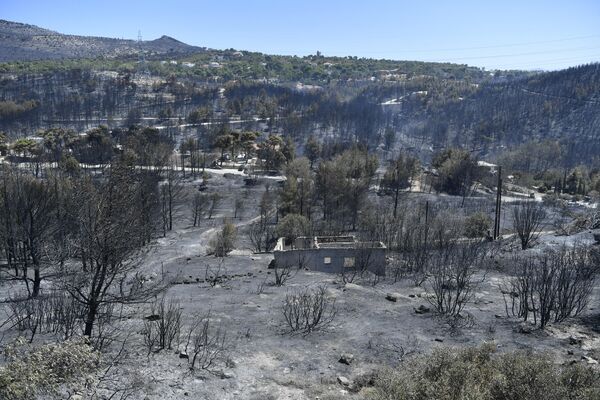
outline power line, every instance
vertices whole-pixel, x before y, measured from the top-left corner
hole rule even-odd
[[[564,42],[568,41],[595,38],[600,38],[600,34],[593,34],[595,35],[578,36],[549,40],[525,42],[506,44],[479,46],[454,48],[422,49],[405,49],[393,50],[394,53],[404,52],[409,53],[423,53],[438,52],[453,51],[476,50],[497,48],[525,46],[529,45],[544,44]],[[389,51],[376,51],[370,50],[362,51],[354,49],[352,53],[371,54],[389,54]],[[334,55],[349,55],[350,53],[342,51],[325,52]],[[271,49],[270,51],[286,53],[295,53],[289,51],[289,49],[281,50],[283,49]]]

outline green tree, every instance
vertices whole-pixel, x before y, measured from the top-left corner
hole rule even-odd
[[[214,147],[220,149],[221,153],[220,162],[221,166],[222,164],[225,152],[230,148],[232,147],[234,139],[232,135],[228,134],[222,134],[224,135],[219,135],[216,139],[215,138]]]
[[[210,246],[210,251],[217,257],[224,257],[228,255],[234,248],[234,244],[237,236],[237,230],[235,226],[230,221],[226,221],[221,231],[217,233],[216,237],[211,241]]]
[[[286,161],[286,156],[281,150],[283,142],[280,136],[274,135],[269,135],[266,141],[263,142],[258,145],[258,157],[264,164],[265,169],[272,171],[279,170]]]
[[[432,162],[432,166],[438,170],[438,178],[433,186],[438,190],[453,195],[459,195],[465,198],[470,193],[473,182],[478,179],[479,171],[476,160],[472,158],[469,152],[462,149],[450,148],[434,156]]]
[[[308,139],[306,143],[304,152],[306,156],[310,161],[310,167],[312,168],[314,164],[320,156],[321,151],[321,147],[319,143],[316,139],[314,135],[311,135]]]
[[[284,215],[290,213],[294,213],[302,215],[310,219],[311,215],[311,208],[314,191],[314,182],[308,159],[303,157],[292,160],[286,167],[286,180],[281,192],[281,211]]]
[[[310,231],[310,224],[307,218],[303,216],[296,214],[288,214],[280,220],[276,227],[276,232],[277,236],[285,238],[286,242],[290,244],[293,248],[295,240],[299,237],[308,235]]]

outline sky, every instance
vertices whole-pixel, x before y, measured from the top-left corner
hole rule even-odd
[[[190,0],[101,0],[41,0],[0,0],[0,19],[28,23],[63,33],[136,39],[140,30],[145,41],[168,35],[189,44],[218,49],[233,48],[267,53],[303,56],[319,52],[331,56],[351,56],[405,60],[444,61],[473,65],[490,69],[538,69],[553,70],[600,60],[600,0],[503,0],[497,1],[443,0],[386,0],[343,1],[333,0],[222,0],[218,1]]]

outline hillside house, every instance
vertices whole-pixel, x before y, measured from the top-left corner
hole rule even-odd
[[[379,275],[385,275],[386,255],[386,246],[380,242],[360,242],[353,236],[320,236],[316,237],[299,237],[291,244],[284,238],[279,239],[274,249],[274,259],[276,264],[280,266],[297,266],[320,272],[340,273],[347,269],[354,269],[367,270]]]

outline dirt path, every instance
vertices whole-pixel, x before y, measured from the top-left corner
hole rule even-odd
[[[147,255],[144,265],[147,273],[161,274],[165,270],[170,270],[190,258],[206,254],[212,236],[216,234],[221,225],[208,228],[185,228],[176,230],[168,233],[166,237],[158,239]],[[233,223],[238,229],[248,225],[259,220],[261,216],[257,216]],[[212,221],[215,223],[220,219],[216,218]]]

